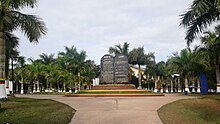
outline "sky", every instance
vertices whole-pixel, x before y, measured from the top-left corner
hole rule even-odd
[[[95,60],[96,64],[100,64],[100,60],[103,55],[108,53],[108,47],[127,42],[130,44],[130,50],[136,47],[144,47],[146,53],[150,52],[154,52],[156,57],[156,61],[166,61],[168,57],[173,53],[186,47],[186,43],[184,39],[186,29],[179,26],[180,20],[180,14],[183,14],[194,0],[64,0],[39,0],[36,8],[22,10],[24,13],[37,15],[43,19],[48,29],[48,33],[40,39],[38,44],[29,43],[22,33],[17,31],[15,33],[20,39],[19,53],[27,58],[39,58],[39,55],[43,53],[56,55],[59,52],[64,51],[64,46],[70,47],[74,45],[78,51],[85,50],[87,54],[87,59]]]

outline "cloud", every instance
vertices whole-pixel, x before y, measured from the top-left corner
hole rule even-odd
[[[30,10],[23,10],[24,12],[38,14],[45,22],[48,28],[48,34],[41,39],[39,44],[35,45],[25,42],[26,40],[21,34],[16,32],[19,37],[21,37],[21,43],[20,48],[21,54],[27,57],[32,57],[36,58],[39,54],[44,53],[50,54],[51,53],[56,53],[64,50],[64,46],[70,46],[75,45],[77,49],[87,51],[88,59],[92,59],[99,63],[101,57],[108,52],[108,47],[113,46],[119,43],[122,43],[126,41],[130,43],[130,49],[135,47],[144,46],[146,52],[155,52],[156,58],[157,61],[166,60],[169,55],[174,52],[182,49],[185,47],[184,34],[184,30],[179,27],[179,15],[187,9],[192,0],[139,0],[113,0],[109,1],[97,0],[65,0],[65,2],[60,0],[40,0],[37,8]]]

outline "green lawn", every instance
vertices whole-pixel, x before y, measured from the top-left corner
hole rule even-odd
[[[29,98],[11,98],[4,102],[3,101],[0,111],[0,124],[7,124],[5,123],[14,124],[68,124],[71,120],[75,112],[75,110],[68,106],[64,104],[51,100],[27,99]]]
[[[64,95],[68,93],[65,92],[36,92],[32,94],[39,94],[52,95]]]
[[[164,124],[220,124],[220,95],[205,95],[198,98],[188,99],[175,101],[175,102],[168,104],[162,107],[158,110],[158,113],[161,119]]]

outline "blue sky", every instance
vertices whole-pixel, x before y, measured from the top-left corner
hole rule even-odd
[[[38,44],[29,43],[25,37],[20,32],[15,32],[21,41],[19,49],[21,55],[27,57],[38,58],[41,53],[51,54],[52,53],[56,54],[60,51],[64,51],[64,46],[70,46],[74,45],[78,50],[86,50],[88,57],[86,58],[94,60],[98,65],[102,56],[108,52],[108,48],[117,44],[126,42],[130,43],[130,50],[135,47],[139,47],[144,46],[146,53],[155,51],[156,61],[166,60],[172,53],[180,50],[186,47],[186,44],[184,40],[186,30],[179,26],[180,19],[179,15],[185,12],[193,0],[107,0],[52,0],[39,0],[37,8],[24,10],[25,13],[38,15],[43,19],[46,24],[48,29],[48,33],[40,39]]]

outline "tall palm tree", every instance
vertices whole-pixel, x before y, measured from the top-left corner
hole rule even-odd
[[[115,47],[109,47],[109,52],[110,54],[114,54],[115,56],[118,55],[123,55],[128,56],[129,50],[129,43],[125,42],[124,43],[123,45],[119,44],[114,46]]]
[[[5,35],[6,44],[5,48],[6,46],[6,50],[5,53],[6,51],[5,67],[5,74],[6,80],[8,80],[9,74],[9,62],[11,59],[12,73],[13,76],[13,68],[14,64],[13,62],[18,59],[19,53],[17,49],[19,44],[19,38],[18,38],[14,35],[8,32],[6,32]]]
[[[30,8],[28,7],[33,8],[36,6],[37,2],[37,0],[1,0],[0,3],[0,49],[0,67],[1,65],[0,74],[1,72],[0,78],[5,78],[5,58],[6,52],[5,54],[6,43],[5,36],[6,32],[11,32],[18,29],[19,28],[27,37],[30,42],[35,42],[37,43],[39,38],[43,35],[41,34],[46,34],[46,30],[47,30],[44,23],[40,18],[35,15],[25,14],[19,11],[25,7]]]
[[[135,48],[129,52],[129,56],[128,58],[129,64],[136,65],[138,65],[139,71],[138,79],[139,85],[138,89],[142,89],[141,82],[141,75],[142,77],[141,72],[141,65],[145,65],[148,61],[150,61],[154,60],[154,53],[145,54],[144,47],[137,47],[139,48]]]
[[[202,44],[200,48],[200,52],[201,50],[209,61],[211,68],[215,70],[216,74],[215,77],[216,75],[217,88],[217,92],[220,92],[220,62],[219,63],[220,57],[220,37],[218,35],[220,34],[216,28],[216,32],[205,32],[205,36],[201,37],[201,40]]]
[[[186,36],[185,38],[187,41],[188,46],[197,36],[200,33],[204,31],[204,29],[208,28],[213,22],[216,22],[220,20],[220,11],[219,9],[220,5],[220,1],[218,0],[194,0],[187,12],[181,15],[181,21],[180,25],[182,25],[187,28]]]
[[[23,94],[24,92],[24,73],[25,61],[25,57],[21,56],[19,56],[17,60],[18,64],[17,62],[17,67],[21,68],[20,69],[20,73],[19,71],[21,79],[20,78],[21,83],[20,81],[21,85],[21,89],[20,93]]]

